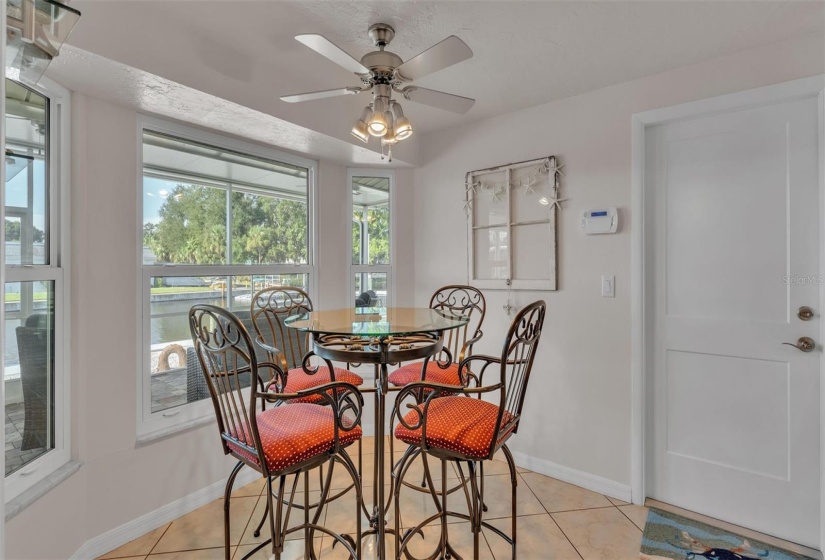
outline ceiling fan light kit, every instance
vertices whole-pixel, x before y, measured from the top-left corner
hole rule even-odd
[[[473,57],[472,51],[459,37],[451,36],[409,60],[405,62],[396,54],[385,50],[395,36],[395,30],[389,24],[377,23],[369,27],[368,35],[378,50],[367,53],[358,61],[322,35],[314,34],[302,34],[295,37],[298,41],[356,75],[363,85],[285,96],[280,99],[286,102],[299,102],[365,92],[372,92],[373,102],[364,109],[359,120],[352,127],[351,134],[363,142],[368,142],[370,136],[381,138],[381,146],[391,146],[411,136],[414,128],[397,100],[392,99],[393,92],[410,101],[461,114],[465,113],[476,103],[473,99],[405,84]]]
[[[62,45],[80,17],[79,11],[55,0],[4,0],[7,6],[6,29],[6,45],[5,76],[16,81],[22,81],[33,85],[37,83],[52,59],[57,56]]]
[[[367,123],[370,119],[372,114],[372,109],[368,105],[362,112],[361,118],[355,123],[351,131],[351,134],[366,144],[369,138],[369,131]]]

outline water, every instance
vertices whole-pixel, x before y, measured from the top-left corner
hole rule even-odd
[[[199,299],[173,300],[151,303],[151,345],[162,344],[173,342],[191,340],[191,336],[188,323],[188,314],[191,307],[196,304],[208,304],[225,307],[225,298],[203,298]],[[156,315],[165,315],[160,318]],[[166,314],[174,314],[167,317]]]

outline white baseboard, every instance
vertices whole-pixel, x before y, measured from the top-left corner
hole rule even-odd
[[[558,479],[613,498],[627,502],[631,502],[631,485],[619,483],[603,477],[560,465],[519,452],[513,452],[514,459],[517,465],[528,470]]]
[[[223,496],[226,483],[226,478],[209,486],[188,495],[89,540],[71,556],[69,560],[89,560],[94,559],[131,541],[202,506]],[[262,476],[251,468],[243,468],[235,480],[234,488],[239,488]]]

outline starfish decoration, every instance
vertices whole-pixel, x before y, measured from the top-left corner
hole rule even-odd
[[[562,169],[564,166],[564,164],[561,165],[555,164],[552,166],[548,166],[548,171],[552,171],[561,175],[564,176],[564,171],[563,173]]]
[[[469,183],[465,185],[465,198],[469,199],[469,194],[472,192],[474,196],[476,192],[476,190],[480,185],[480,183],[478,183],[472,182],[474,183]]]
[[[470,199],[466,199],[464,205],[464,211],[468,219],[472,211],[472,202]]]
[[[501,202],[502,199],[501,196],[505,191],[506,189],[503,187],[500,188],[497,186],[491,189],[491,203]]]
[[[548,204],[552,207],[558,208],[559,212],[562,208],[561,203],[570,199],[565,198],[558,198],[558,193],[554,193],[553,198],[548,199]]]
[[[524,187],[524,195],[535,194],[534,183],[534,178],[531,176],[527,178],[526,183],[522,183],[518,186]]]

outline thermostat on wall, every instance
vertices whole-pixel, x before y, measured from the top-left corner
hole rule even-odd
[[[588,235],[599,234],[616,233],[618,226],[618,213],[615,207],[598,209],[585,212],[582,219],[582,226],[584,230]]]

